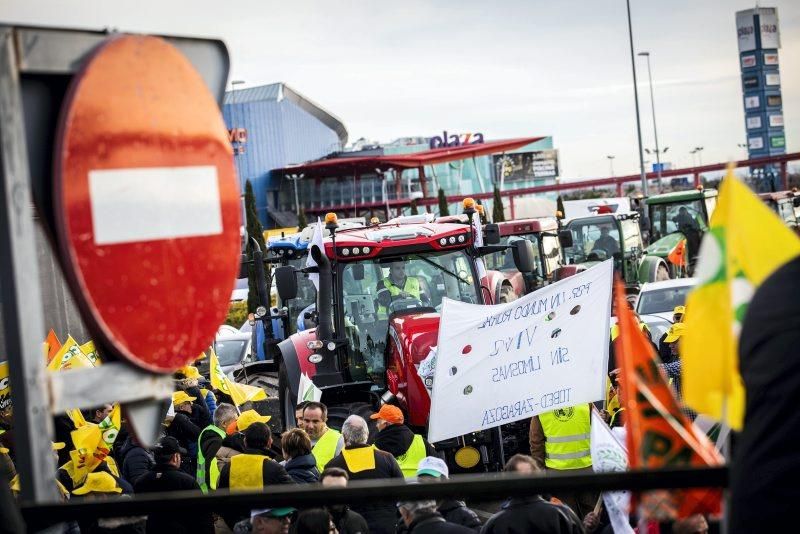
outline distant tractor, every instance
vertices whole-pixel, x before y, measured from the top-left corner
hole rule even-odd
[[[666,280],[671,278],[668,263],[664,258],[645,254],[639,221],[639,214],[634,212],[600,214],[572,219],[564,227],[571,235],[571,243],[567,243],[566,235],[562,240],[564,244],[564,254],[568,266],[575,265],[586,269],[597,263],[613,258],[615,271],[623,278],[627,288],[631,293],[636,292],[642,283]]]
[[[798,213],[800,210],[800,194],[795,190],[783,191],[759,194],[759,196],[765,204],[781,218],[787,226],[797,231],[800,224],[800,217]]]
[[[652,196],[646,199],[650,224],[651,243],[646,250],[647,257],[668,258],[678,247],[684,247],[683,255],[686,259],[686,269],[682,271],[673,265],[673,273],[690,276],[694,269],[702,237],[708,229],[710,218],[716,206],[718,192],[714,189],[705,189],[701,187],[697,189],[668,193]],[[685,239],[685,245],[681,244]]]

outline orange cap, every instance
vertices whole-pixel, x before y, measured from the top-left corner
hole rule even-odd
[[[402,412],[398,407],[388,404],[384,404],[377,413],[371,414],[370,419],[380,419],[395,424],[402,424],[404,421],[404,416]]]

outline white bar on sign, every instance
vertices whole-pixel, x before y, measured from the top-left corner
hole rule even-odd
[[[212,235],[222,233],[221,205],[216,166],[187,166],[182,167],[161,167],[93,170],[88,173],[90,202],[94,232],[94,241],[97,246]]]

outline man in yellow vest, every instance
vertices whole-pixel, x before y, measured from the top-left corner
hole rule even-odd
[[[202,430],[198,438],[197,466],[196,479],[201,489],[205,493],[216,487],[216,483],[219,473],[219,468],[215,456],[221,447],[226,435],[226,428],[237,419],[237,410],[232,404],[222,403],[215,410],[213,418],[213,424],[206,427]]]
[[[250,491],[261,490],[269,485],[295,484],[283,467],[269,456],[269,450],[272,444],[272,438],[270,429],[265,423],[255,422],[248,426],[244,433],[244,452],[231,457],[230,462],[222,467],[219,477],[218,488],[225,488],[234,491]],[[247,517],[248,509],[230,511],[222,515],[226,523],[231,528],[239,521]]]
[[[592,465],[590,445],[591,426],[591,409],[589,403],[575,406],[562,408],[535,416],[531,420],[529,438],[532,457],[548,471],[569,471],[573,473],[592,473]],[[583,517],[595,508],[599,492],[578,492],[555,495],[563,502],[570,507],[579,517]]]
[[[327,426],[327,407],[323,404],[319,402],[307,402],[303,410],[303,422],[301,427],[309,435],[312,445],[312,453],[316,460],[317,469],[322,472],[326,464],[332,459],[339,454],[344,447],[344,441],[341,435],[338,431],[331,429]]]
[[[351,415],[345,421],[342,427],[342,433],[345,443],[345,447],[342,452],[327,464],[327,468],[335,467],[345,470],[348,474],[351,481],[355,480],[403,478],[403,474],[395,458],[389,453],[379,450],[373,445],[368,445],[369,430],[366,421],[358,415]],[[354,503],[352,509],[363,516],[370,528],[370,532],[374,534],[394,534],[396,522],[396,510],[394,505],[390,503]]]
[[[378,307],[377,311],[378,319],[387,319],[389,314],[389,307],[392,301],[404,298],[412,298],[421,300],[425,297],[420,286],[420,280],[413,276],[406,276],[404,261],[395,261],[390,264],[389,272],[389,276],[379,282],[377,287]]]
[[[400,408],[392,405],[384,404],[377,413],[371,414],[371,419],[376,420],[378,431],[374,444],[380,450],[388,452],[394,456],[406,478],[415,478],[419,463],[422,459],[428,456],[435,456],[435,449],[421,435],[413,433],[404,423],[404,415]]]

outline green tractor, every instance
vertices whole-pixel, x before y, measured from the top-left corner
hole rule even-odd
[[[605,213],[572,219],[565,225],[565,229],[560,233],[566,264],[580,265],[588,268],[595,264],[610,258],[614,258],[614,269],[625,282],[627,291],[634,294],[642,283],[666,280],[670,278],[670,271],[667,263],[663,258],[645,255],[638,213],[634,212],[625,213]]]
[[[667,259],[680,245],[681,241],[686,240],[683,255],[687,260],[683,269],[671,262],[667,262],[671,270],[672,277],[692,276],[702,237],[708,229],[710,218],[715,208],[718,194],[717,190],[699,188],[693,190],[673,192],[652,196],[646,199],[650,225],[651,243],[646,250],[647,256]]]

